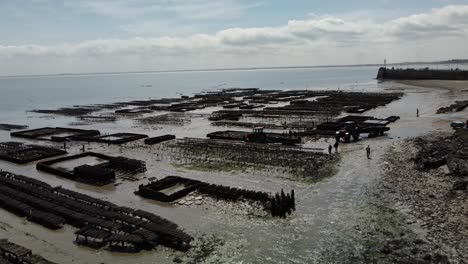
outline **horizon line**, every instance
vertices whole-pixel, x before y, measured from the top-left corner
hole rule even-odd
[[[89,72],[67,73],[36,74],[10,75],[0,75],[0,78],[10,78],[33,77],[50,77],[71,76],[94,75],[102,75],[125,74],[155,73],[201,72],[218,71],[238,71],[261,70],[291,69],[302,69],[325,68],[333,68],[356,67],[362,67],[385,66],[381,63],[371,63],[367,64],[349,64],[327,65],[316,65],[294,66],[284,66],[262,67],[247,67],[225,68],[216,68],[194,69],[168,70],[157,70],[135,71],[126,71],[104,72]],[[453,59],[455,60],[435,61],[407,62],[389,63],[385,64],[388,66],[409,65],[438,64],[447,64],[451,63],[464,64],[468,64],[468,59]]]

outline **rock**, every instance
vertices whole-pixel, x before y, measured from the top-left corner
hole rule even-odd
[[[192,201],[188,201],[184,203],[186,204],[185,205],[189,206],[190,205],[194,203]]]
[[[196,199],[194,200],[202,200],[202,196],[198,196],[194,198]]]
[[[415,264],[427,264],[427,261],[423,260],[425,259],[415,258],[411,258],[407,261],[405,262],[401,262],[399,263]]]
[[[437,263],[443,264],[450,263],[448,257],[444,255],[442,255],[438,253],[437,252],[434,256],[434,261]]]
[[[462,180],[460,181],[459,181],[453,184],[453,185],[452,189],[455,190],[467,190],[468,188],[468,180]]]
[[[439,167],[439,170],[446,175],[450,174],[450,171],[448,166],[446,165],[442,165],[444,166]]]
[[[186,201],[187,200],[183,199],[177,202],[179,203],[177,204],[182,205],[186,203]]]
[[[202,201],[200,200],[198,200],[196,201],[195,202],[196,205],[201,205],[202,203]]]
[[[413,242],[417,245],[421,245],[427,243],[422,239],[419,238],[417,239]]]
[[[388,245],[386,245],[381,249],[381,253],[388,254],[389,254],[393,251],[392,250]]]
[[[429,254],[427,254],[422,258],[426,261],[430,261],[432,258],[433,257]]]

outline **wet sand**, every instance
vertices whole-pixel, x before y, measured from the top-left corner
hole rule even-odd
[[[402,139],[423,135],[431,131],[450,131],[450,121],[466,116],[466,112],[438,115],[434,114],[438,108],[452,103],[454,99],[463,96],[468,97],[468,93],[454,93],[450,90],[410,86],[397,83],[383,83],[379,89],[402,89],[406,94],[403,99],[364,114],[384,117],[398,114],[402,119],[391,125],[391,132],[384,137],[369,139],[347,145],[342,144],[342,158],[336,175],[315,184],[307,184],[290,180],[280,171],[210,172],[189,171],[173,167],[171,158],[166,153],[164,148],[144,146],[137,142],[119,146],[93,143],[86,147],[90,150],[111,155],[121,155],[146,161],[149,170],[140,176],[140,182],[122,182],[117,186],[95,187],[74,182],[37,171],[34,164],[19,166],[0,161],[0,168],[33,177],[56,186],[61,186],[122,205],[150,211],[175,222],[195,237],[205,234],[214,235],[226,242],[217,244],[212,255],[206,262],[216,260],[222,263],[323,263],[323,253],[339,239],[341,232],[352,228],[360,216],[358,209],[363,200],[367,199],[366,189],[382,177],[382,158],[388,146]],[[143,199],[133,194],[139,184],[146,183],[150,177],[162,178],[169,175],[176,175],[231,186],[270,192],[295,189],[297,199],[297,210],[289,219],[263,219],[205,205],[197,207],[169,206]],[[137,254],[117,254],[102,250],[94,250],[73,245],[74,229],[68,226],[62,230],[54,232],[19,218],[0,209],[0,237],[8,237],[11,241],[30,248],[52,261],[59,263],[171,263],[177,255],[186,263],[190,263],[191,258],[163,247]],[[204,137],[207,133],[220,129],[210,126],[207,118],[199,117],[186,126],[162,126],[157,128],[137,126],[127,118],[115,123],[79,126],[85,128],[97,128],[108,132],[130,132],[158,135],[172,133],[180,137]],[[63,117],[55,117],[51,119],[38,118],[32,114],[29,121],[37,126],[65,126],[74,119]],[[80,153],[81,143],[70,143],[70,154]],[[3,142],[12,140],[7,132],[0,132],[0,138]],[[365,155],[365,148],[368,144],[372,150],[372,159],[368,160]],[[416,108],[420,108],[420,118],[416,118]],[[57,147],[61,144],[43,142]]]

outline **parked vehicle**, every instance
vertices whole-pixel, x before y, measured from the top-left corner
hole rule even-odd
[[[454,121],[451,123],[451,127],[454,129],[464,128],[465,127],[465,123],[461,121]]]

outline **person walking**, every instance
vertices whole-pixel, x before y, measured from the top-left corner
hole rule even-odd
[[[370,147],[369,144],[366,148],[367,158],[370,159],[371,159],[370,155],[371,149],[370,151]]]
[[[334,145],[335,151],[335,153],[338,153],[338,148],[339,144],[337,140]]]
[[[330,156],[332,153],[332,146],[331,143],[328,147],[328,150]]]
[[[417,114],[418,119],[419,117],[419,108],[418,107],[416,112]]]

